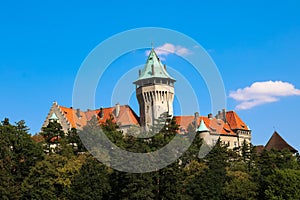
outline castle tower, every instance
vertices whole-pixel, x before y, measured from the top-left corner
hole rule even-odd
[[[166,70],[166,65],[163,66],[153,48],[149,55],[143,70],[139,70],[139,77],[134,83],[136,86],[136,93],[139,105],[140,111],[140,123],[142,127],[145,127],[145,130],[149,130],[150,127],[154,125],[156,119],[158,119],[162,114],[166,113],[171,116],[173,116],[174,85],[174,83],[176,80],[169,75]]]
[[[201,119],[199,127],[196,129],[196,133],[197,131],[200,135],[200,139],[201,137],[206,144],[207,145],[211,146],[213,145],[212,138],[210,135],[209,129],[208,129],[203,120],[204,119]]]

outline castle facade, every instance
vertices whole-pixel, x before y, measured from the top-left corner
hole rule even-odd
[[[112,107],[84,111],[70,107],[65,107],[60,105],[56,102],[54,102],[43,124],[43,127],[48,125],[51,120],[57,120],[62,126],[65,133],[72,128],[82,129],[93,116],[97,118],[100,124],[103,123],[112,115],[119,128],[125,133],[132,127],[140,127],[147,131],[153,126],[158,118],[165,114],[169,117],[174,117],[178,124],[180,124],[178,133],[183,134],[187,133],[188,128],[191,124],[208,145],[213,145],[219,139],[230,148],[240,147],[244,141],[251,143],[251,130],[234,111],[227,111],[224,109],[215,116],[209,114],[206,116],[199,116],[197,112],[192,116],[173,116],[173,103],[175,92],[174,87],[176,80],[167,73],[166,65],[162,64],[154,49],[152,49],[142,70],[139,70],[139,75],[137,80],[133,82],[136,86],[136,94],[139,105],[140,117],[131,109],[129,105],[121,105],[117,104]]]

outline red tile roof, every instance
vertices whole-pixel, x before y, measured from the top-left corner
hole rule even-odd
[[[234,111],[230,111],[226,113],[226,119],[227,123],[225,123],[222,119],[210,118],[202,116],[199,117],[197,122],[197,126],[201,125],[200,124],[200,121],[203,120],[206,126],[210,131],[213,134],[236,135],[236,134],[233,130],[237,129],[250,130],[247,126],[239,117]],[[177,122],[180,126],[180,130],[183,131],[187,131],[188,126],[193,123],[194,119],[195,119],[194,116],[175,116],[176,123]]]
[[[91,120],[93,116],[96,116],[100,124],[101,123],[105,123],[108,118],[112,115],[116,123],[120,126],[139,125],[139,117],[135,113],[128,105],[120,106],[118,117],[116,114],[116,107],[103,108],[95,110],[81,111],[78,109],[74,109],[61,106],[58,105],[61,111],[72,127],[80,129],[86,125],[87,121]],[[226,114],[226,124],[222,119],[210,118],[202,116],[198,117],[197,126],[199,126],[202,119],[209,130],[210,130],[211,134],[236,135],[235,131],[236,129],[249,130],[248,126],[246,125],[234,111],[227,111]],[[194,116],[175,116],[175,119],[180,126],[179,128],[179,132],[187,132],[188,126],[194,122]],[[101,109],[103,113],[103,116],[100,115]]]
[[[87,121],[91,120],[93,116],[96,116],[99,122],[100,123],[104,123],[110,116],[112,114],[116,123],[119,125],[123,126],[130,125],[138,125],[139,123],[139,119],[137,115],[134,112],[128,105],[123,105],[125,106],[120,106],[119,116],[116,116],[116,107],[103,108],[95,110],[89,110],[85,112],[78,110],[61,106],[59,106],[59,107],[73,128],[81,128],[87,124]],[[101,118],[100,113],[101,109],[103,113],[103,115]]]
[[[229,111],[227,112],[226,113],[226,119],[229,125],[232,130],[239,129],[245,130],[249,130],[248,126],[246,125],[234,111]]]
[[[194,116],[174,116],[175,119],[177,124],[180,125],[179,128],[179,132],[187,132],[188,128],[188,127],[191,123],[191,126],[194,120]]]
[[[79,128],[85,126],[88,120],[85,114],[85,112],[78,110],[61,106],[59,106],[59,107],[65,116],[66,118],[70,123],[73,129],[74,128]]]

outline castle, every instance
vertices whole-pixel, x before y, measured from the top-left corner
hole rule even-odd
[[[196,112],[194,116],[173,116],[173,103],[175,92],[174,87],[176,80],[169,75],[167,71],[166,66],[162,64],[154,49],[153,48],[150,52],[143,70],[139,70],[139,77],[134,83],[136,86],[136,94],[139,105],[140,118],[128,105],[121,105],[117,104],[113,107],[83,111],[79,109],[70,108],[59,105],[57,102],[54,102],[43,124],[44,128],[52,120],[58,121],[62,126],[63,129],[66,133],[70,128],[82,129],[93,116],[97,118],[100,124],[103,123],[112,115],[120,130],[126,133],[128,129],[135,126],[140,127],[147,131],[153,126],[158,118],[165,113],[170,117],[174,117],[177,123],[180,124],[179,130],[179,134],[185,134],[189,126],[193,125],[196,130],[208,145],[213,145],[219,139],[231,149],[237,147],[241,146],[245,139],[246,143],[251,143],[251,131],[249,128],[234,111],[227,111],[224,109],[215,116],[209,114],[206,116],[201,116]]]

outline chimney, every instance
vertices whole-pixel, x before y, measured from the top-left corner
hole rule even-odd
[[[102,107],[100,108],[99,117],[102,118],[104,117],[104,112]]]
[[[115,106],[115,113],[116,117],[118,117],[120,112],[120,105],[118,102]]]
[[[141,75],[141,69],[139,69],[139,78]]]
[[[216,115],[216,119],[221,119],[221,111],[218,111],[218,114]]]
[[[76,114],[78,118],[81,118],[80,109],[76,109]]]
[[[208,118],[211,119],[213,118],[213,116],[211,112],[209,115],[208,113]]]
[[[227,123],[226,114],[226,109],[222,109],[222,115],[224,123]]]
[[[199,113],[197,112],[195,112],[194,117],[194,124],[197,129],[198,123]]]
[[[164,69],[166,72],[166,64],[164,64]]]
[[[155,75],[154,67],[153,63],[151,67],[152,67],[152,75]]]

